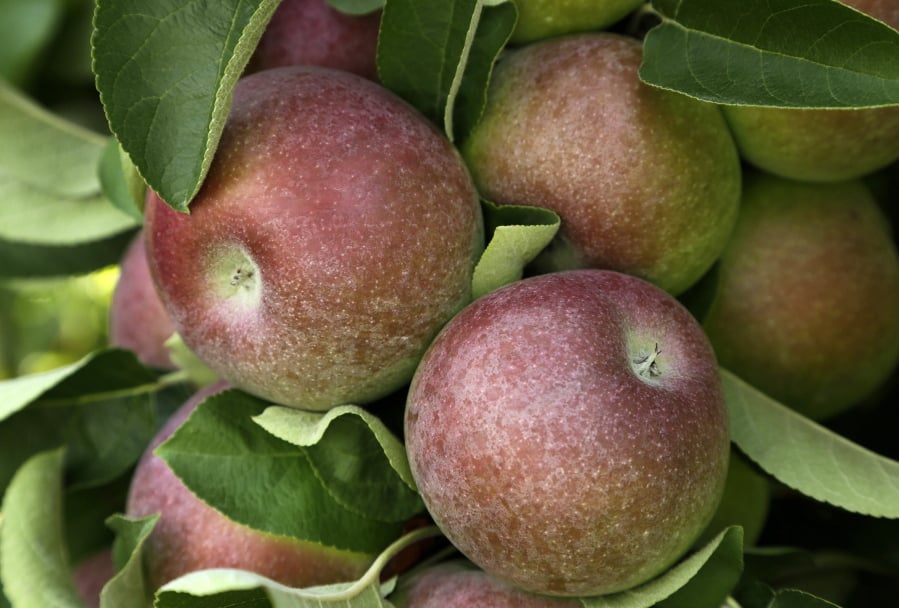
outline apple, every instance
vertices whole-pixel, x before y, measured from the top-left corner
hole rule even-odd
[[[516,588],[500,581],[462,561],[450,561],[431,566],[401,581],[396,592],[390,596],[391,603],[398,608],[578,608],[582,606],[579,600],[535,595]]]
[[[227,388],[227,383],[218,382],[199,391],[173,414],[153,440],[137,466],[127,498],[126,515],[137,518],[161,514],[146,541],[144,551],[144,566],[150,588],[155,590],[167,582],[190,572],[211,568],[234,568],[252,571],[287,585],[300,587],[356,580],[370,564],[374,557],[327,547],[311,542],[279,537],[238,524],[202,501],[189,490],[153,450],[172,434],[204,399]]]
[[[722,108],[744,159],[765,171],[796,180],[829,182],[847,180],[867,175],[899,159],[899,106],[864,109],[796,109],[732,105]],[[883,21],[894,28],[899,28],[899,3],[879,0],[842,0],[843,3]]]
[[[742,168],[733,140],[717,106],[642,84],[637,75],[643,52],[639,40],[608,32],[558,37],[515,50],[497,63],[482,120],[460,146],[483,196],[497,203],[538,206],[556,211],[562,220],[559,238],[538,261],[539,271],[592,267],[615,270],[641,277],[677,295],[697,281],[717,259],[727,240],[737,216]]]
[[[322,411],[339,404],[371,402],[407,384],[422,354],[440,327],[470,300],[472,271],[483,247],[483,222],[478,195],[459,153],[418,111],[379,85],[347,72],[308,66],[267,69],[241,79],[216,155],[203,185],[186,214],[175,211],[151,191],[147,200],[146,223],[149,265],[169,315],[186,345],[218,375],[250,393],[277,403]]]
[[[702,545],[709,541],[727,527],[737,525],[743,527],[743,547],[755,546],[765,525],[771,500],[771,488],[768,479],[757,470],[739,451],[732,449],[723,497],[710,523],[697,541],[697,545]]]
[[[110,302],[108,329],[110,346],[131,350],[146,365],[162,369],[175,369],[164,342],[176,331],[157,292],[149,270],[143,230],[139,230],[127,248],[120,264],[120,274]]]
[[[362,15],[352,15],[341,12],[331,7],[326,0],[282,0],[266,27],[247,68],[248,73],[275,67],[294,65],[315,65],[348,71],[377,81],[376,52],[381,10]]]
[[[561,596],[592,596],[626,590],[661,573],[687,551],[712,518],[725,485],[729,452],[727,420],[715,355],[698,322],[669,294],[638,278],[611,271],[585,269],[541,275],[510,284],[474,301],[443,328],[423,359],[409,388],[404,433],[412,472],[428,511],[439,528],[466,557],[491,575],[530,592]]]
[[[866,185],[860,180],[826,184],[800,182],[760,173],[747,178],[740,219],[718,267],[718,291],[703,323],[722,365],[775,399],[814,419],[825,419],[862,401],[886,381],[899,362],[899,256],[886,219]]]
[[[88,608],[100,608],[100,593],[107,582],[115,575],[116,571],[111,547],[95,553],[82,560],[76,567],[73,573],[74,582],[79,596]]]
[[[518,21],[512,35],[511,41],[516,44],[528,43],[545,38],[570,33],[604,29],[618,21],[643,4],[643,0],[515,0],[519,12]]]

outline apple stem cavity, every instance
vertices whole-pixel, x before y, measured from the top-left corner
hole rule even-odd
[[[639,376],[647,378],[654,378],[661,375],[661,371],[656,360],[661,353],[658,343],[655,343],[653,350],[650,354],[641,353],[633,362],[636,365],[635,370]]]
[[[218,285],[219,294],[224,298],[251,308],[257,306],[261,298],[261,278],[259,268],[248,252],[241,245],[218,253],[213,264],[213,275],[224,279]]]

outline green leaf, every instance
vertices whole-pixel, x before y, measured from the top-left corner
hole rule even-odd
[[[273,435],[297,446],[307,448],[306,453],[319,478],[328,488],[333,497],[347,509],[378,520],[399,522],[408,520],[424,510],[414,482],[404,446],[378,418],[359,407],[348,405],[334,408],[325,413],[311,412],[280,406],[269,406],[255,421]]]
[[[5,496],[2,508],[3,518],[0,530],[0,554],[6,556],[0,564],[4,592],[16,608],[79,608],[83,606],[74,585],[63,539],[62,524],[62,482],[64,454],[62,450],[39,453],[27,461],[16,474]]]
[[[4,0],[0,5],[0,38],[3,42],[0,46],[0,79],[19,85],[25,83],[29,78],[35,60],[48,44],[60,23],[64,7],[60,0]]]
[[[722,532],[706,545],[681,561],[662,575],[644,584],[623,592],[607,595],[580,599],[584,608],[648,608],[658,605],[670,608],[718,608],[730,590],[736,585],[741,572],[742,530],[738,527],[730,527]],[[717,603],[707,603],[716,599]]]
[[[644,62],[640,70],[640,78],[649,84],[715,103],[806,108],[860,108],[899,104],[899,31],[832,0],[662,0],[654,0],[653,5],[664,21],[649,32],[644,41]]]
[[[310,455],[311,447],[301,447],[279,439],[253,421],[267,409],[268,403],[236,390],[230,390],[216,395],[202,402],[182,426],[156,450],[185,485],[203,500],[233,520],[257,530],[363,554],[377,554],[400,534],[405,521],[381,521],[367,513],[358,513],[340,503],[340,486],[357,484],[358,501],[367,496],[373,501],[406,501],[408,488],[402,483],[403,492],[392,498],[381,486],[375,496],[369,494],[370,487],[383,479],[396,478],[396,473],[388,466],[374,480],[354,478],[357,455],[343,451],[352,448],[340,429],[346,429],[346,425],[338,426],[336,433],[327,432],[318,446],[337,460],[324,468],[320,468],[322,457]],[[371,513],[390,511],[388,504],[371,504]],[[344,477],[318,477],[329,470]],[[373,474],[372,469],[363,467],[364,474]],[[359,492],[358,487],[366,487],[366,492]]]
[[[899,463],[879,455],[855,444],[772,399],[723,368],[721,374],[729,416],[731,437],[744,453],[763,469],[783,483],[810,497],[850,511],[878,517],[899,518]]]
[[[391,579],[382,584],[380,580],[382,571],[387,563],[404,549],[419,540],[439,534],[437,528],[431,527],[413,531],[394,542],[380,554],[365,574],[358,581],[299,589],[291,588],[256,574],[239,570],[215,569],[188,574],[165,585],[157,593],[156,608],[216,608],[222,606],[236,606],[258,608],[320,608],[331,605],[347,608],[392,608],[392,604],[384,598],[393,591],[395,580]]]
[[[148,184],[173,208],[184,211],[202,183],[210,165],[231,105],[235,85],[278,4],[278,0],[161,0],[145,3],[98,0],[95,15],[95,28],[92,40],[96,81],[111,130],[127,152]]]
[[[519,206],[499,206],[487,201],[482,201],[485,223],[485,231],[489,239],[488,244],[474,270],[472,281],[473,298],[476,299],[504,285],[522,278],[524,267],[530,262],[552,241],[560,226],[560,217],[550,210],[535,207]]]
[[[132,230],[102,240],[70,246],[57,246],[35,245],[7,240],[0,238],[0,278],[18,278],[61,277],[85,274],[119,262],[134,233]]]
[[[117,573],[103,588],[100,599],[100,608],[118,608],[126,606],[142,606],[147,604],[150,593],[146,586],[142,569],[142,553],[143,545],[158,520],[158,515],[140,519],[134,519],[116,515],[107,520],[108,526],[116,532],[116,538],[113,548],[114,561],[117,567]]]
[[[0,239],[33,245],[70,246],[104,239],[135,227],[135,220],[114,207],[102,194],[97,169],[107,139],[68,122],[44,110],[22,95],[0,81],[0,158]]]
[[[143,181],[129,157],[114,138],[110,138],[102,154],[99,170],[99,179],[104,193],[114,206],[131,216],[136,222],[143,223],[143,216],[144,198],[146,189]]]
[[[517,11],[514,4],[505,0],[460,0],[452,2],[422,2],[415,0],[392,0],[385,7],[382,17],[378,48],[379,77],[384,85],[411,103],[436,124],[442,125],[448,137],[462,136],[478,121],[486,99],[486,90],[494,61],[508,40],[517,20]]]
[[[354,15],[362,15],[370,13],[382,8],[385,4],[385,0],[327,0],[327,3],[332,7],[344,13]]]
[[[131,352],[119,350],[110,350],[90,355],[77,363],[51,372],[0,382],[0,401],[4,406],[4,418],[0,424],[0,492],[4,489],[17,468],[37,452],[67,445],[67,472],[73,488],[102,484],[116,478],[136,462],[155,433],[157,426],[156,400],[161,386],[154,375],[141,365]]]

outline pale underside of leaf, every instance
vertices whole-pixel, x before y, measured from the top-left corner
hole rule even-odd
[[[876,517],[899,518],[899,462],[884,457],[856,444],[770,398],[726,370],[722,370],[721,375],[729,414],[732,439],[746,454],[767,472],[785,484],[810,497],[850,511]]]
[[[357,416],[366,424],[382,447],[390,465],[397,474],[410,489],[417,490],[404,448],[401,443],[387,428],[381,420],[360,407],[353,405],[342,405],[323,413],[306,411],[282,406],[270,406],[260,415],[252,419],[276,437],[300,447],[307,447],[317,444],[323,437],[330,423],[340,416],[349,415]]]

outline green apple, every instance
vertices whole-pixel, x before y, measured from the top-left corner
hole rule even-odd
[[[643,52],[639,40],[609,33],[597,33],[554,38],[512,51],[496,65],[483,118],[460,148],[484,197],[497,203],[538,206],[556,211],[562,220],[559,237],[538,262],[539,271],[592,267],[615,270],[639,276],[676,295],[697,281],[716,260],[727,241],[736,218],[740,194],[741,166],[734,143],[717,106],[644,85],[637,75]]]
[[[718,268],[718,291],[704,323],[721,364],[772,397],[815,419],[822,419],[842,411],[866,398],[888,378],[899,361],[899,256],[886,219],[867,187],[859,179],[825,185],[794,181],[758,173],[747,180],[740,219]]]
[[[410,105],[377,84],[348,72],[317,67],[296,66],[265,70],[240,79],[216,155],[202,188],[190,205],[190,215],[174,211],[151,191],[146,212],[148,260],[162,299],[183,342],[217,374],[239,388],[276,403],[321,411],[343,403],[369,403],[407,384],[421,355],[442,325],[470,300],[473,269],[483,247],[483,221],[477,192],[463,161],[448,139]]]
[[[644,0],[516,0],[515,4],[519,11],[519,18],[512,36],[512,42],[518,44],[531,42],[557,35],[603,29],[613,24],[644,3]]]
[[[899,159],[899,106],[865,109],[802,109],[742,106],[723,106],[723,110],[743,158],[757,167],[783,177],[805,181],[834,182],[865,176]],[[842,0],[846,4],[883,21],[895,28],[899,28],[899,9],[897,3],[878,0]]]
[[[423,359],[409,389],[405,423],[406,444],[412,472],[428,511],[449,540],[476,565],[502,581],[534,593],[558,596],[590,596],[626,590],[661,573],[686,552],[709,522],[724,490],[729,454],[727,421],[717,362],[701,326],[673,297],[644,280],[617,272],[587,269],[539,275],[505,286],[473,302],[443,328]]]

